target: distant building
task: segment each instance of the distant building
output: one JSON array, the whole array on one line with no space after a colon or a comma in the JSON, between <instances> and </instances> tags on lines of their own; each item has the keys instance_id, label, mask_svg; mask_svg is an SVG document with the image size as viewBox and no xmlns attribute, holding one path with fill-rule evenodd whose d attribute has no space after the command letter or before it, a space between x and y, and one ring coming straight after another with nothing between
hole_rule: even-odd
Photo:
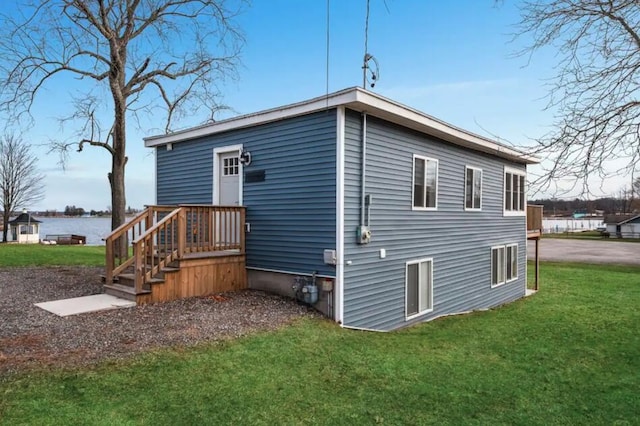
<instances>
[{"instance_id":1,"label":"distant building","mask_svg":"<svg viewBox=\"0 0 640 426\"><path fill-rule=\"evenodd\" d=\"M9 222L9 233L11 241L21 243L38 243L39 241L40 221L34 218L24 210L18 217L17 217Z\"/></svg>"},{"instance_id":2,"label":"distant building","mask_svg":"<svg viewBox=\"0 0 640 426\"><path fill-rule=\"evenodd\" d=\"M640 238L640 214L636 213L631 214L605 215L604 222L606 226L606 230L611 237L622 238Z\"/></svg>"}]
</instances>

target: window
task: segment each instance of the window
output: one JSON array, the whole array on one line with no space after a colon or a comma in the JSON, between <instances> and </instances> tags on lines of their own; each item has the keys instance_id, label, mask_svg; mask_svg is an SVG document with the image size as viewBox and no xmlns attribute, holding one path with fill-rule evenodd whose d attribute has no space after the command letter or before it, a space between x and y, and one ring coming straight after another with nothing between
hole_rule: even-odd
<instances>
[{"instance_id":1,"label":"window","mask_svg":"<svg viewBox=\"0 0 640 426\"><path fill-rule=\"evenodd\" d=\"M236 157L223 158L223 176L234 176L239 174L239 159L240 158Z\"/></svg>"},{"instance_id":2,"label":"window","mask_svg":"<svg viewBox=\"0 0 640 426\"><path fill-rule=\"evenodd\" d=\"M413 187L413 209L426 209L435 210L437 207L437 186L438 164L438 160L418 156L414 154Z\"/></svg>"},{"instance_id":3,"label":"window","mask_svg":"<svg viewBox=\"0 0 640 426\"><path fill-rule=\"evenodd\" d=\"M494 287L514 280L518 278L518 244L508 244L510 245L491 247L491 286Z\"/></svg>"},{"instance_id":4,"label":"window","mask_svg":"<svg viewBox=\"0 0 640 426\"><path fill-rule=\"evenodd\" d=\"M467 166L465 172L465 210L481 210L482 186L482 170L480 169Z\"/></svg>"},{"instance_id":5,"label":"window","mask_svg":"<svg viewBox=\"0 0 640 426\"><path fill-rule=\"evenodd\" d=\"M518 248L517 244L506 245L506 281L508 282L518 278L518 263L517 259L518 255Z\"/></svg>"},{"instance_id":6,"label":"window","mask_svg":"<svg viewBox=\"0 0 640 426\"><path fill-rule=\"evenodd\" d=\"M493 247L491 250L492 255L491 260L491 275L492 273L491 284L492 286L496 286L505 283L505 246L499 247Z\"/></svg>"},{"instance_id":7,"label":"window","mask_svg":"<svg viewBox=\"0 0 640 426\"><path fill-rule=\"evenodd\" d=\"M523 171L505 168L504 195L504 209L505 215L524 215L526 206L525 201L525 175Z\"/></svg>"},{"instance_id":8,"label":"window","mask_svg":"<svg viewBox=\"0 0 640 426\"><path fill-rule=\"evenodd\" d=\"M406 318L409 319L433 310L433 263L432 259L424 259L416 261L407 262L406 267Z\"/></svg>"}]
</instances>

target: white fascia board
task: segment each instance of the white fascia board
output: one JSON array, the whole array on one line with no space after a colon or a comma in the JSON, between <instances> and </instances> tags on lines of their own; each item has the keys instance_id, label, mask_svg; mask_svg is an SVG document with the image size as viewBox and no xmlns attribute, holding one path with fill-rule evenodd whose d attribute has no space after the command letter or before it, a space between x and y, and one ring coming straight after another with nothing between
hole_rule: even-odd
<instances>
[{"instance_id":1,"label":"white fascia board","mask_svg":"<svg viewBox=\"0 0 640 426\"><path fill-rule=\"evenodd\" d=\"M170 143L186 141L230 130L249 127L289 118L340 106L345 106L358 112L364 112L377 117L436 137L457 145L478 151L484 152L522 164L535 164L541 162L538 158L507 147L497 142L456 127L416 110L374 93L356 87L347 89L327 95L301 102L225 120L164 135L148 137L144 139L146 147L153 147Z\"/></svg>"},{"instance_id":2,"label":"white fascia board","mask_svg":"<svg viewBox=\"0 0 640 426\"><path fill-rule=\"evenodd\" d=\"M348 106L356 110L365 109L369 114L436 137L455 144L475 150L488 153L520 163L531 164L536 164L541 161L537 157L525 154L486 138L456 127L417 110L408 107L374 93L358 89L356 102Z\"/></svg>"}]
</instances>

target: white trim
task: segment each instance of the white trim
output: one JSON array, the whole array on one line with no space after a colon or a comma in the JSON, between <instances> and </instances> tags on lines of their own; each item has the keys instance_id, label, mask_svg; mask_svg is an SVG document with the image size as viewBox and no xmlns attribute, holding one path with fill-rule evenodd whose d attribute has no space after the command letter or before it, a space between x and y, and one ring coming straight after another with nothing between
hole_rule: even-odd
<instances>
[{"instance_id":1,"label":"white trim","mask_svg":"<svg viewBox=\"0 0 640 426\"><path fill-rule=\"evenodd\" d=\"M503 176L502 197L502 204L503 216L526 216L527 198L527 175L526 170L517 169L508 166L504 166ZM524 181L525 187L523 191L524 192L523 209L521 210L508 210L505 208L506 192L506 180L507 174L516 175L524 177ZM513 183L512 186L511 191L514 192Z\"/></svg>"},{"instance_id":2,"label":"white trim","mask_svg":"<svg viewBox=\"0 0 640 426\"><path fill-rule=\"evenodd\" d=\"M336 153L336 282L335 301L334 305L335 309L335 321L344 326L344 244L345 240L344 231L344 199L345 177L345 108L341 106L337 108L336 127L337 136Z\"/></svg>"},{"instance_id":3,"label":"white trim","mask_svg":"<svg viewBox=\"0 0 640 426\"><path fill-rule=\"evenodd\" d=\"M265 272L278 273L290 275L307 276L313 276L313 273L300 272L281 270L265 268L253 267L246 267L247 270L252 270ZM336 280L335 276L317 274L314 276L321 278L327 278Z\"/></svg>"},{"instance_id":4,"label":"white trim","mask_svg":"<svg viewBox=\"0 0 640 426\"><path fill-rule=\"evenodd\" d=\"M360 331L372 332L379 333L387 333L395 330L383 330L361 327L344 325L341 327L348 329Z\"/></svg>"},{"instance_id":5,"label":"white trim","mask_svg":"<svg viewBox=\"0 0 640 426\"><path fill-rule=\"evenodd\" d=\"M467 148L487 153L523 164L533 164L541 162L537 157L525 154L492 140L454 126L419 111L358 87L353 87L305 101L241 116L168 134L144 138L145 146L149 147L195 139L230 130L253 126L311 113L341 106L360 112L365 111L369 114Z\"/></svg>"},{"instance_id":6,"label":"white trim","mask_svg":"<svg viewBox=\"0 0 640 426\"><path fill-rule=\"evenodd\" d=\"M464 182L464 196L463 205L465 211L470 211L474 212L482 211L483 191L483 170L477 167L465 165ZM468 170L473 170L472 189L476 187L474 185L473 179L475 179L475 172L480 172L480 206L477 208L473 207L469 208L466 204L467 194L467 176ZM472 206L474 198L472 192Z\"/></svg>"},{"instance_id":7,"label":"white trim","mask_svg":"<svg viewBox=\"0 0 640 426\"><path fill-rule=\"evenodd\" d=\"M439 160L437 159L417 154L413 154L412 165L411 194L412 192L411 202L411 206L412 210L421 211L436 211L438 208L439 170ZM426 190L427 188L426 181L428 173L427 172L427 166L429 161L435 162L436 164L435 203L434 207L416 207L414 202L415 194L415 169L416 159L424 160L425 164L424 177L423 185L425 193L424 194L424 200L426 205Z\"/></svg>"},{"instance_id":8,"label":"white trim","mask_svg":"<svg viewBox=\"0 0 640 426\"><path fill-rule=\"evenodd\" d=\"M158 205L158 165L157 150L158 149L154 150L154 166L153 175L154 195L154 205Z\"/></svg>"},{"instance_id":9,"label":"white trim","mask_svg":"<svg viewBox=\"0 0 640 426\"><path fill-rule=\"evenodd\" d=\"M219 179L218 179L220 155L236 151L240 154L243 150L243 144L237 144L235 145L231 145L213 148L213 180L212 184L213 186L212 205L219 205L219 200L220 196L219 189ZM243 177L244 176L243 169L243 164L239 161L239 198L238 196L239 206L243 206L243 184L244 186Z\"/></svg>"},{"instance_id":10,"label":"white trim","mask_svg":"<svg viewBox=\"0 0 640 426\"><path fill-rule=\"evenodd\" d=\"M434 267L433 258L424 258L420 259L405 262L405 321L408 321L428 313L433 312L434 299L433 290L433 273ZM418 264L418 286L420 289L420 272L421 270L420 265L426 262L430 262L430 271L427 284L429 288L429 292L431 305L425 310L409 315L407 311L408 303L408 294L407 289L408 285L407 272L409 265ZM421 293L419 290L418 295L418 310L420 307L420 299Z\"/></svg>"}]
</instances>

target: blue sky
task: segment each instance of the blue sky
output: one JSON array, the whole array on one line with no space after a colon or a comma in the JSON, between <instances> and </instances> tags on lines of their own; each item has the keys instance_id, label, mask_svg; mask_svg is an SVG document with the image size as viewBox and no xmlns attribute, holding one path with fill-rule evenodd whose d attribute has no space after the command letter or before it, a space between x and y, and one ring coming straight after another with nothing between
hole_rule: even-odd
<instances>
[{"instance_id":1,"label":"blue sky","mask_svg":"<svg viewBox=\"0 0 640 426\"><path fill-rule=\"evenodd\" d=\"M544 110L546 93L545 80L553 75L553 52L543 52L534 56L529 65L526 58L512 56L525 40L510 42L519 14L516 1L501 2L498 8L493 0L461 0L449 2L412 0L381 0L371 0L368 49L380 63L380 79L374 91L458 126L486 136L497 136L516 145L523 145L548 131L553 116ZM326 91L326 0L254 0L237 21L247 36L238 81L226 84L224 102L240 113L248 113L321 95ZM37 124L25 137L33 142L39 158L39 164L46 176L46 199L28 209L61 209L71 204L88 209L104 209L111 203L106 176L110 168L110 158L105 152L88 147L81 153L71 153L65 171L58 164L58 156L47 153L46 141L54 134L61 139L72 130L61 127L55 118L64 105L64 96L76 90L71 86L52 88L40 98L35 113ZM329 91L361 85L366 0L330 0ZM154 162L151 150L144 148L142 137L158 133L163 123L150 123L141 130L132 128L128 136L127 203L135 208L154 203L153 170ZM604 185L605 191L616 192L625 182L611 180ZM181 127L197 124L185 121Z\"/></svg>"}]
</instances>

